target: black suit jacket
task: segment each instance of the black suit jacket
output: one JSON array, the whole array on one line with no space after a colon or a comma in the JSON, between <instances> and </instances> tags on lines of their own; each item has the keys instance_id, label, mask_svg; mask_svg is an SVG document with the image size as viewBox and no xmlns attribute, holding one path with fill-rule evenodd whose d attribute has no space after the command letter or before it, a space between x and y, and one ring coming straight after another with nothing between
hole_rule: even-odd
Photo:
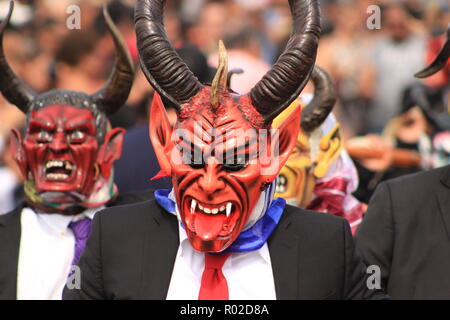
<instances>
[{"instance_id":1,"label":"black suit jacket","mask_svg":"<svg viewBox=\"0 0 450 320\"><path fill-rule=\"evenodd\" d=\"M162 169L160 169L149 135L149 128L148 123L136 127L127 131L124 138L122 155L126 155L116 161L114 167L114 180L121 192L133 192L141 190L168 188L172 188L171 178L167 177L152 181L150 180Z\"/></svg>"},{"instance_id":2,"label":"black suit jacket","mask_svg":"<svg viewBox=\"0 0 450 320\"><path fill-rule=\"evenodd\" d=\"M147 201L136 205L111 208L99 213L94 219L93 230L79 264L81 271L81 290L65 288L64 299L153 299L162 300L166 298L179 244L178 222L176 217L166 212L154 201ZM287 206L279 225L268 241L274 277L277 299L357 299L383 297L380 293L367 289L364 266L355 254L352 237L348 223L343 219L331 215L309 212L295 207Z\"/></svg>"},{"instance_id":3,"label":"black suit jacket","mask_svg":"<svg viewBox=\"0 0 450 320\"><path fill-rule=\"evenodd\" d=\"M447 167L403 177L380 184L369 205L369 209L357 232L356 241L359 250L368 265L380 265L383 284L390 296L396 299L450 299L450 166Z\"/></svg>"},{"instance_id":4,"label":"black suit jacket","mask_svg":"<svg viewBox=\"0 0 450 320\"><path fill-rule=\"evenodd\" d=\"M21 232L21 213L26 203L21 203L16 209L11 212L4 215L0 215L0 300L14 300L17 296L17 272L19 255ZM153 191L149 190L149 191L119 195L109 206L137 203L149 199L153 198Z\"/></svg>"},{"instance_id":5,"label":"black suit jacket","mask_svg":"<svg viewBox=\"0 0 450 320\"><path fill-rule=\"evenodd\" d=\"M17 275L21 230L20 219L23 206L23 204L10 213L0 216L0 300L12 300L16 299Z\"/></svg>"}]
</instances>

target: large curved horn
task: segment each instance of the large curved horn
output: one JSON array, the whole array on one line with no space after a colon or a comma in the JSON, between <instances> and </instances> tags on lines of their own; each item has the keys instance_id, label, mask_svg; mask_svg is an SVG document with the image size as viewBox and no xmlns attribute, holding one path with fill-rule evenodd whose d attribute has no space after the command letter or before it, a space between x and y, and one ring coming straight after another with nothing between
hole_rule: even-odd
<instances>
[{"instance_id":1,"label":"large curved horn","mask_svg":"<svg viewBox=\"0 0 450 320\"><path fill-rule=\"evenodd\" d=\"M0 90L5 98L11 103L17 106L22 112L27 113L32 102L36 95L36 92L22 82L12 70L9 65L6 59L3 46L3 38L4 32L11 18L14 7L14 1L10 1L10 7L9 12L5 19L0 26Z\"/></svg>"},{"instance_id":2,"label":"large curved horn","mask_svg":"<svg viewBox=\"0 0 450 320\"><path fill-rule=\"evenodd\" d=\"M318 44L321 32L320 21L320 9L318 0L289 0L291 10L293 18L293 29L287 47L275 65L251 91L249 94L255 107L262 115L268 124L295 100L306 84L312 71L315 62Z\"/></svg>"},{"instance_id":3,"label":"large curved horn","mask_svg":"<svg viewBox=\"0 0 450 320\"><path fill-rule=\"evenodd\" d=\"M431 64L431 65L426 68L423 70L415 74L415 77L420 78L426 78L433 75L439 71L444 68L450 56L450 24L449 24L447 32L447 40L444 46L441 50L436 58Z\"/></svg>"},{"instance_id":4,"label":"large curved horn","mask_svg":"<svg viewBox=\"0 0 450 320\"><path fill-rule=\"evenodd\" d=\"M114 68L107 82L103 88L91 96L94 102L107 114L112 114L119 110L125 103L131 90L134 78L135 70L131 57L124 40L122 36L112 20L105 5L103 8L103 14L108 28L113 38L116 49L116 60Z\"/></svg>"},{"instance_id":5,"label":"large curved horn","mask_svg":"<svg viewBox=\"0 0 450 320\"><path fill-rule=\"evenodd\" d=\"M168 40L163 21L163 11L166 0L138 0L136 7L135 14L136 33L142 69L148 80L158 93L173 103L180 111L181 105L187 102L201 90L203 86L190 70L174 49Z\"/></svg>"},{"instance_id":6,"label":"large curved horn","mask_svg":"<svg viewBox=\"0 0 450 320\"><path fill-rule=\"evenodd\" d=\"M322 124L331 112L336 102L337 98L335 87L333 81L328 73L320 67L315 66L311 78L315 86L315 90L313 99L302 111L301 127L303 131L308 133L313 131Z\"/></svg>"}]
</instances>

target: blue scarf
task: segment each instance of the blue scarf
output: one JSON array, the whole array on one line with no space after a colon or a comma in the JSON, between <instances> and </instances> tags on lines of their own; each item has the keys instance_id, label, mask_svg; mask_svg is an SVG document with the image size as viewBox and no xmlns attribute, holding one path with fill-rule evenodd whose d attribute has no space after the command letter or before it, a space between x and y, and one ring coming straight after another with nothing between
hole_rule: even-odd
<instances>
[{"instance_id":1,"label":"blue scarf","mask_svg":"<svg viewBox=\"0 0 450 320\"><path fill-rule=\"evenodd\" d=\"M259 250L267 241L270 236L277 226L285 209L286 202L284 198L279 198L272 201L265 213L252 227L242 232L229 248L227 248L223 253L230 252L234 253L237 252L249 252ZM169 197L171 190L163 189L155 190L155 198L159 205L169 213L176 214L176 203L171 199Z\"/></svg>"}]
</instances>

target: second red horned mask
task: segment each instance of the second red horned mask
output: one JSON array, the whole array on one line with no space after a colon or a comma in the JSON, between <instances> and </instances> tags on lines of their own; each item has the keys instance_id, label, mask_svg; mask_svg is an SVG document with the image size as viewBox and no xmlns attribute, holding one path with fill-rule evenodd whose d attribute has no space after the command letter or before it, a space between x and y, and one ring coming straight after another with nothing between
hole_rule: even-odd
<instances>
[{"instance_id":1,"label":"second red horned mask","mask_svg":"<svg viewBox=\"0 0 450 320\"><path fill-rule=\"evenodd\" d=\"M116 47L116 63L108 81L102 89L91 95L80 92L61 90L55 90L42 93L37 93L22 82L11 69L6 59L3 48L3 35L13 12L14 2L11 2L9 14L0 26L0 90L5 98L26 114L26 123L24 135L14 129L11 138L11 153L19 166L25 179L25 188L26 200L33 208L37 208L45 212L70 214L77 213L87 207L96 207L104 204L114 196L115 192L112 180L112 168L115 160L120 157L124 130L120 128L111 129L107 116L117 111L126 101L132 86L134 74L134 66L122 37L104 7L104 16Z\"/></svg>"}]
</instances>

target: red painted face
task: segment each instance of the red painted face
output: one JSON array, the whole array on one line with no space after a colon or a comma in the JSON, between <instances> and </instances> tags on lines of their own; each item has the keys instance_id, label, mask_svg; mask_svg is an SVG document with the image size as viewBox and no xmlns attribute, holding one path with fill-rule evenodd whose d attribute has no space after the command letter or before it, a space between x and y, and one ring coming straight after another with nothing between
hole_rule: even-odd
<instances>
[{"instance_id":1,"label":"red painted face","mask_svg":"<svg viewBox=\"0 0 450 320\"><path fill-rule=\"evenodd\" d=\"M150 134L161 167L165 173L172 176L173 184L181 219L193 248L199 251L210 252L221 252L233 243L240 233L248 220L265 186L273 181L282 167L295 143L298 132L300 117L299 110L289 118L286 126L281 129L279 137L270 136L270 128L263 125L263 119L255 110L247 96L240 96L224 93L217 108L213 109L210 104L210 88L205 88L184 107L179 117L179 121L173 132L169 124L159 96L155 97L150 118ZM273 156L274 145L280 146L278 154Z\"/></svg>"},{"instance_id":2,"label":"red painted face","mask_svg":"<svg viewBox=\"0 0 450 320\"><path fill-rule=\"evenodd\" d=\"M37 193L51 192L66 193L73 193L85 196L89 195L96 181L101 173L107 178L109 178L112 162L120 156L122 141L123 129L117 129L109 131L105 138L104 147L99 146L94 115L92 111L67 105L50 105L39 110L31 111L28 128L23 143L20 135L17 131L13 132L11 145L17 161L26 179L34 180ZM111 155L112 150L108 150L113 144L116 148L116 155ZM119 139L111 138L119 135ZM108 155L114 159L107 159Z\"/></svg>"}]
</instances>

